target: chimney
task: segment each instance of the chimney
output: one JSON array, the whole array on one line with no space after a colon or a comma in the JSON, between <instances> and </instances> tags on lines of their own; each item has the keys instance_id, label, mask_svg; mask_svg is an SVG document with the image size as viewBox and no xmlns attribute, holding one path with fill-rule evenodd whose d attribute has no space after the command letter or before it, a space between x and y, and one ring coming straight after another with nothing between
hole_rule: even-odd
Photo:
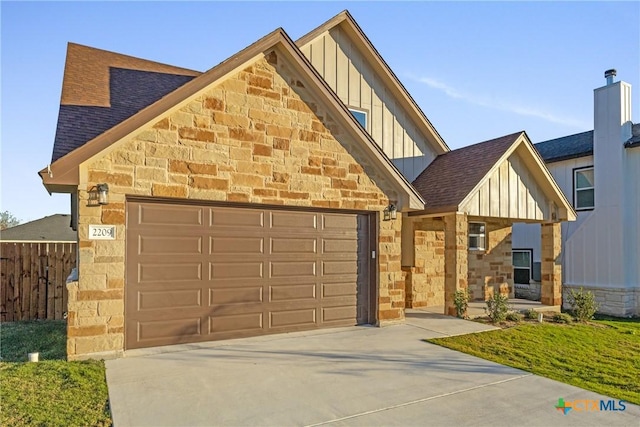
<instances>
[{"instance_id":1,"label":"chimney","mask_svg":"<svg viewBox=\"0 0 640 427\"><path fill-rule=\"evenodd\" d=\"M614 69L610 69L605 71L604 75L606 79L606 84L609 85L613 84L613 80L616 75L617 75L617 71Z\"/></svg>"}]
</instances>

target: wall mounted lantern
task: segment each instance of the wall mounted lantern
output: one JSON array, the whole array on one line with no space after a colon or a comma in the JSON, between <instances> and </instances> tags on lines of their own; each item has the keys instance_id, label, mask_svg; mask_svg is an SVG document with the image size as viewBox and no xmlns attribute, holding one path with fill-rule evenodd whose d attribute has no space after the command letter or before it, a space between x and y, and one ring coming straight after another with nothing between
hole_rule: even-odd
<instances>
[{"instance_id":1,"label":"wall mounted lantern","mask_svg":"<svg viewBox=\"0 0 640 427\"><path fill-rule=\"evenodd\" d=\"M397 217L397 209L395 205L391 203L384 209L383 214L383 219L384 221L395 220Z\"/></svg>"},{"instance_id":2,"label":"wall mounted lantern","mask_svg":"<svg viewBox=\"0 0 640 427\"><path fill-rule=\"evenodd\" d=\"M108 205L109 202L108 197L109 189L108 184L104 183L100 183L88 191L89 195L89 206Z\"/></svg>"}]
</instances>

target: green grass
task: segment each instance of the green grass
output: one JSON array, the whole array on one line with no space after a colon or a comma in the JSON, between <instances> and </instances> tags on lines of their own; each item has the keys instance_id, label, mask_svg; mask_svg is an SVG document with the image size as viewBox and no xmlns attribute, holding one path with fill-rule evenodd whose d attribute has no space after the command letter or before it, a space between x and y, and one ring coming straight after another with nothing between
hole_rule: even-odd
<instances>
[{"instance_id":1,"label":"green grass","mask_svg":"<svg viewBox=\"0 0 640 427\"><path fill-rule=\"evenodd\" d=\"M65 362L66 334L65 321L33 321L26 322L3 323L1 327L0 354L2 358L0 365L0 395L2 406L0 413L0 425L7 426L108 426L112 424L108 408L108 394L105 375L104 363L100 361ZM27 352L40 352L40 363L26 363Z\"/></svg>"},{"instance_id":2,"label":"green grass","mask_svg":"<svg viewBox=\"0 0 640 427\"><path fill-rule=\"evenodd\" d=\"M428 341L439 345L546 377L636 404L640 404L640 334L640 319L608 319L595 321L588 324L580 323L571 324L527 323L506 329L447 338L432 339Z\"/></svg>"}]
</instances>

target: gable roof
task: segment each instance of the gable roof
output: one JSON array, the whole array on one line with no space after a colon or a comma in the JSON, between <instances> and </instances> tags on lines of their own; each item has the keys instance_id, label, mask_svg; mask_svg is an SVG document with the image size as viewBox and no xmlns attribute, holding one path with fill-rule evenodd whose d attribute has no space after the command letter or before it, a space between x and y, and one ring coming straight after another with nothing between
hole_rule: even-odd
<instances>
[{"instance_id":1,"label":"gable roof","mask_svg":"<svg viewBox=\"0 0 640 427\"><path fill-rule=\"evenodd\" d=\"M13 242L18 241L41 242L77 242L77 236L71 227L71 216L67 214L54 214L56 215L47 216L43 218L19 225L0 231L0 241L9 241Z\"/></svg>"},{"instance_id":2,"label":"gable roof","mask_svg":"<svg viewBox=\"0 0 640 427\"><path fill-rule=\"evenodd\" d=\"M195 78L86 143L53 162L50 166L39 172L45 186L49 191L62 192L74 191L79 182L79 165L110 146L155 121L161 116L205 90L211 85L225 78L229 73L238 71L248 62L270 49L275 49L286 54L297 70L314 83L311 89L332 108L335 117L355 140L360 142L365 154L382 172L400 194L401 200L396 201L405 209L423 209L424 202L419 194L402 175L365 130L359 124L347 108L325 82L282 28L279 28L208 71Z\"/></svg>"},{"instance_id":3,"label":"gable roof","mask_svg":"<svg viewBox=\"0 0 640 427\"><path fill-rule=\"evenodd\" d=\"M450 208L455 210L465 198L523 133L523 131L495 139L486 141L451 151L437 157L412 183L424 198L427 209Z\"/></svg>"},{"instance_id":4,"label":"gable roof","mask_svg":"<svg viewBox=\"0 0 640 427\"><path fill-rule=\"evenodd\" d=\"M576 214L529 140L526 133L522 131L454 150L437 157L412 183L425 199L425 213L442 213L458 211L487 178L491 172L510 156L518 147L525 146L523 153L527 156L530 170L539 175L544 182L547 194L557 205L564 214L560 219L575 220Z\"/></svg>"},{"instance_id":5,"label":"gable roof","mask_svg":"<svg viewBox=\"0 0 640 427\"><path fill-rule=\"evenodd\" d=\"M418 128L430 141L437 154L441 154L451 150L401 82L388 65L349 12L345 10L318 27L296 41L297 46L301 47L307 44L319 36L337 26L341 26L364 55L367 60L384 82L400 100L408 115L414 122Z\"/></svg>"},{"instance_id":6,"label":"gable roof","mask_svg":"<svg viewBox=\"0 0 640 427\"><path fill-rule=\"evenodd\" d=\"M554 162L592 155L593 153L593 130L576 134L536 143L535 147L545 161L549 163Z\"/></svg>"}]
</instances>

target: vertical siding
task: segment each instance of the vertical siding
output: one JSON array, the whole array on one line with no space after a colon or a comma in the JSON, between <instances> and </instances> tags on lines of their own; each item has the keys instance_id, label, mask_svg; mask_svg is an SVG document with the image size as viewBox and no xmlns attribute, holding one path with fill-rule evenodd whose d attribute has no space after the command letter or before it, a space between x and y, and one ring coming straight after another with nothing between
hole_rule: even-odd
<instances>
[{"instance_id":1,"label":"vertical siding","mask_svg":"<svg viewBox=\"0 0 640 427\"><path fill-rule=\"evenodd\" d=\"M549 202L545 197L543 191L522 163L518 154L514 153L494 170L488 178L474 193L470 195L468 201L461 208L470 215L485 216L529 220L542 220L549 217Z\"/></svg>"},{"instance_id":2,"label":"vertical siding","mask_svg":"<svg viewBox=\"0 0 640 427\"><path fill-rule=\"evenodd\" d=\"M435 153L424 136L419 133L415 124L406 115L399 100L395 98L389 88L384 85L374 71L348 37L338 26L333 28L301 48L302 52L309 58L312 64L342 101L350 107L367 111L367 129L374 140L392 160L409 181L413 181L435 157Z\"/></svg>"}]
</instances>

